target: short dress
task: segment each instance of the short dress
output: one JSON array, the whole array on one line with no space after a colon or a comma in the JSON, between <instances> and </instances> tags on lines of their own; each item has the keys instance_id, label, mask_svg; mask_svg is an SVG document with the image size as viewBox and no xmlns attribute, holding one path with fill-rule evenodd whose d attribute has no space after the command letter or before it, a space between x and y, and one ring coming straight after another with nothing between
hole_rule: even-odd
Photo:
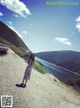
<instances>
[{"instance_id":1,"label":"short dress","mask_svg":"<svg viewBox=\"0 0 80 108\"><path fill-rule=\"evenodd\" d=\"M33 62L30 64L29 63L25 71L23 79L29 80L31 75L32 68Z\"/></svg>"}]
</instances>

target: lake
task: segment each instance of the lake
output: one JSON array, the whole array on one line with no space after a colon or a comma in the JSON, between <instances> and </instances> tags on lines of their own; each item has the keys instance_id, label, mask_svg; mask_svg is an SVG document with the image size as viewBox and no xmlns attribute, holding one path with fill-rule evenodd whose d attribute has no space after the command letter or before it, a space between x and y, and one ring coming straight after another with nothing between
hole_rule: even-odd
<instances>
[{"instance_id":1,"label":"lake","mask_svg":"<svg viewBox=\"0 0 80 108\"><path fill-rule=\"evenodd\" d=\"M53 63L51 63L40 58L36 57L35 58L36 60L40 62L40 63L44 65L44 66L47 70L48 72L54 76L59 80L64 83L69 80L73 78L78 79L80 79L80 75L69 70L57 65Z\"/></svg>"}]
</instances>

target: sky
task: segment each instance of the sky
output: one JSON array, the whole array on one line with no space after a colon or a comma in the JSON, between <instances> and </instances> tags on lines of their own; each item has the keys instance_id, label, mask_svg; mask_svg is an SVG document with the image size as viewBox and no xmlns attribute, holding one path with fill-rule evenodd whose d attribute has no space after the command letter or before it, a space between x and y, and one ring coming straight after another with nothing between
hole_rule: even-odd
<instances>
[{"instance_id":1,"label":"sky","mask_svg":"<svg viewBox=\"0 0 80 108\"><path fill-rule=\"evenodd\" d=\"M80 12L80 0L0 0L0 21L2 21L18 34L28 47L32 52L37 53L37 52L52 51L69 50L80 51Z\"/></svg>"}]
</instances>

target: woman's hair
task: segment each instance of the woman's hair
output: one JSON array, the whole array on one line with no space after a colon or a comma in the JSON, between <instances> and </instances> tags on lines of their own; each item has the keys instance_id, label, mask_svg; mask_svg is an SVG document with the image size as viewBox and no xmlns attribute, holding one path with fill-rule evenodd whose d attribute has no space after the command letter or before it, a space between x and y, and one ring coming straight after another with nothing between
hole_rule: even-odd
<instances>
[{"instance_id":1,"label":"woman's hair","mask_svg":"<svg viewBox=\"0 0 80 108\"><path fill-rule=\"evenodd\" d=\"M35 58L35 54L33 53L32 53L29 59L28 64L31 58L33 62Z\"/></svg>"},{"instance_id":2,"label":"woman's hair","mask_svg":"<svg viewBox=\"0 0 80 108\"><path fill-rule=\"evenodd\" d=\"M30 57L30 58L34 60L35 56L35 54L33 52Z\"/></svg>"}]
</instances>

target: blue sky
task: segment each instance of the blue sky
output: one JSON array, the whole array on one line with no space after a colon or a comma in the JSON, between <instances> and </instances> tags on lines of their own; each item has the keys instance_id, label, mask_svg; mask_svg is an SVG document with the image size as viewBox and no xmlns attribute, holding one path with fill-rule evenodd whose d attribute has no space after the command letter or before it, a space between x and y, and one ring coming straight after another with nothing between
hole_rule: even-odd
<instances>
[{"instance_id":1,"label":"blue sky","mask_svg":"<svg viewBox=\"0 0 80 108\"><path fill-rule=\"evenodd\" d=\"M80 0L0 0L0 20L2 21L15 31L22 39L32 52L39 52L48 51L67 50L71 50L80 51L79 45L80 43ZM55 2L59 3L58 2L58 1L70 3L77 3L77 5L47 5L46 2L50 2L50 1L54 3Z\"/></svg>"}]
</instances>

